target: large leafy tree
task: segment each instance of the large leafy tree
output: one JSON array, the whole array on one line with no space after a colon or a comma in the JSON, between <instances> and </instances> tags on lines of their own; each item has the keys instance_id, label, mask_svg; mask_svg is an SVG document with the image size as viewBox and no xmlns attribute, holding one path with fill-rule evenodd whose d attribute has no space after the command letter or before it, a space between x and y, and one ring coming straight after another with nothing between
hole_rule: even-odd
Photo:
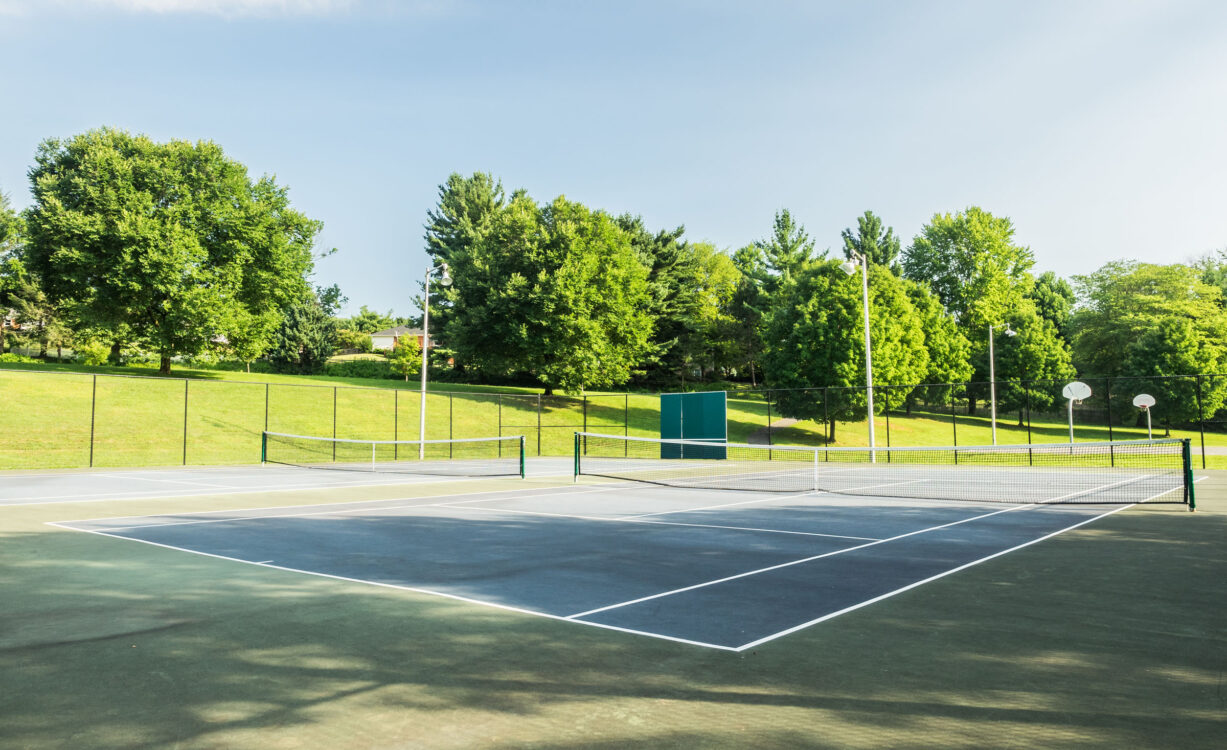
<instances>
[{"instance_id":1,"label":"large leafy tree","mask_svg":"<svg viewBox=\"0 0 1227 750\"><path fill-rule=\"evenodd\" d=\"M857 221L857 228L855 232L850 228L844 229L841 234L844 246L844 257L851 259L853 252L863 255L873 264L889 267L896 274L900 273L898 260L901 250L900 240L894 235L893 228L888 227L884 229L881 219L871 211L866 211Z\"/></svg>"},{"instance_id":2,"label":"large leafy tree","mask_svg":"<svg viewBox=\"0 0 1227 750\"><path fill-rule=\"evenodd\" d=\"M1069 340L1069 323L1076 297L1072 286L1068 281L1059 277L1054 272L1048 271L1038 276L1028 295L1033 301L1037 313L1044 319L1052 323L1058 334L1065 341Z\"/></svg>"},{"instance_id":3,"label":"large leafy tree","mask_svg":"<svg viewBox=\"0 0 1227 750\"><path fill-rule=\"evenodd\" d=\"M919 318L925 337L925 347L928 354L928 367L920 382L939 385L922 389L918 396L931 403L944 404L948 402L951 395L948 387L940 384L962 383L972 377L974 370L970 360L971 346L953 316L948 313L934 294L925 285L904 280L906 293Z\"/></svg>"},{"instance_id":4,"label":"large leafy tree","mask_svg":"<svg viewBox=\"0 0 1227 750\"><path fill-rule=\"evenodd\" d=\"M834 261L820 261L807 264L799 273L789 275L772 302L765 324L763 364L769 387L778 389L843 388L836 399L828 399L827 413L832 425L835 419L855 420L865 418L865 361L860 274L848 275ZM918 384L929 370L929 361L922 321L910 300L905 283L881 266L872 266L869 282L874 383L875 387ZM781 413L794 418L821 418L824 409L821 394L786 389L777 395ZM906 389L892 389L889 403L900 404L907 395ZM878 412L887 407L889 401L883 397L874 403Z\"/></svg>"},{"instance_id":5,"label":"large leafy tree","mask_svg":"<svg viewBox=\"0 0 1227 750\"><path fill-rule=\"evenodd\" d=\"M611 217L560 197L551 204L539 207L527 195L518 194L497 215L489 231L450 257L453 285L449 293L454 305L444 333L448 344L464 361L489 374L528 371L551 393L555 388L571 391L624 384L651 348L652 319L648 302L648 270L632 247L628 236Z\"/></svg>"},{"instance_id":6,"label":"large leafy tree","mask_svg":"<svg viewBox=\"0 0 1227 750\"><path fill-rule=\"evenodd\" d=\"M1014 227L1008 218L996 217L976 206L956 214L935 214L905 252L902 266L906 277L929 286L943 304L963 325L976 329L1000 322L1005 312L1015 306L1018 299L1028 291L1032 282L1028 271L1035 263L1030 249L1013 243Z\"/></svg>"},{"instance_id":7,"label":"large leafy tree","mask_svg":"<svg viewBox=\"0 0 1227 750\"><path fill-rule=\"evenodd\" d=\"M1032 298L1035 282L1029 271L1034 262L1030 249L1014 244L1014 227L1008 218L995 216L975 206L959 214L935 214L906 251L902 265L906 277L928 285L961 326L970 343L975 380L989 380L989 326L1009 325L1021 334L1013 339L996 336L998 397L1008 409L1030 400L1034 408L1045 406L1051 400L1050 391L1031 386L1030 395L1019 386L1002 386L999 381L1059 379L1072 375L1069 350L1054 324L1042 325L1035 320L1043 321ZM974 411L977 393L969 393L969 410Z\"/></svg>"},{"instance_id":8,"label":"large leafy tree","mask_svg":"<svg viewBox=\"0 0 1227 750\"><path fill-rule=\"evenodd\" d=\"M1109 263L1090 275L1073 277L1080 302L1072 320L1075 358L1080 372L1103 376L1156 378L1149 387L1164 406L1163 417L1171 422L1191 421L1197 417L1198 409L1195 379L1168 377L1227 372L1227 313L1223 306L1223 292L1218 286L1206 283L1201 270L1184 264L1161 265L1121 261ZM1206 415L1221 410L1227 397L1227 378L1202 378L1202 407Z\"/></svg>"},{"instance_id":9,"label":"large leafy tree","mask_svg":"<svg viewBox=\"0 0 1227 750\"><path fill-rule=\"evenodd\" d=\"M312 265L312 243L321 226L290 207L286 190L267 177L251 181L244 166L226 157L220 146L206 141L157 143L148 138L105 127L61 141L52 138L41 145L30 173L34 204L28 213L27 265L39 278L51 302L66 305L74 316L94 328L115 331L127 329L161 356L161 371L168 372L172 355L197 353L211 346L217 337L235 335L255 344L269 344L286 308L304 298Z\"/></svg>"}]
</instances>

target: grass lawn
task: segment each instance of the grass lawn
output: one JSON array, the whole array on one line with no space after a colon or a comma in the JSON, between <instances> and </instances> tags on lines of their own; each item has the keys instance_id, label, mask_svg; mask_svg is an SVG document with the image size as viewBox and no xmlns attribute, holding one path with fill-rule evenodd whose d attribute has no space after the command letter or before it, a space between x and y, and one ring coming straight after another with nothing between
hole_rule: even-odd
<instances>
[{"instance_id":1,"label":"grass lawn","mask_svg":"<svg viewBox=\"0 0 1227 750\"><path fill-rule=\"evenodd\" d=\"M12 437L0 452L0 469L234 464L259 462L261 430L335 437L365 439L417 439L421 398L414 381L177 369L171 378L158 377L155 369L43 364L7 366L0 370L0 433ZM644 436L659 435L659 398L656 394L588 393L586 398L542 395L540 389L518 387L496 388L432 382L427 398L427 439L525 434L529 455L569 455L575 430ZM943 414L916 410L909 416L897 411L875 419L877 445L920 446L980 445L992 442L989 419L982 408L977 416ZM743 443L768 424L768 404L759 396L731 394L728 403L728 438ZM810 419L772 430L775 444L824 445L824 427ZM1069 436L1063 415L1034 415L1031 420L1030 443L1065 442ZM867 424L863 422L837 422L833 446L868 446ZM1028 430L1012 415L999 415L998 443L1028 443ZM1078 441L1108 440L1107 426L1079 424L1074 432ZM1113 427L1113 439L1145 438L1145 429ZM1201 453L1197 431L1173 430L1171 436L1192 438L1195 453ZM1206 445L1227 446L1227 434L1206 432ZM1227 456L1207 455L1207 467L1227 467Z\"/></svg>"}]
</instances>

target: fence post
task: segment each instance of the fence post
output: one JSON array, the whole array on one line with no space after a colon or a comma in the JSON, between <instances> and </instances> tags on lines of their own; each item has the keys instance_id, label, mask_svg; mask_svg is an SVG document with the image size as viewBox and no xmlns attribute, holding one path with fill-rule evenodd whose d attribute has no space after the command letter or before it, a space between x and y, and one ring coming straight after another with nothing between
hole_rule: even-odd
<instances>
[{"instance_id":1,"label":"fence post","mask_svg":"<svg viewBox=\"0 0 1227 750\"><path fill-rule=\"evenodd\" d=\"M332 447L332 457L334 463L336 460L336 444L335 439L337 435L337 395L338 387L334 386L333 392L334 391L332 423L333 428L332 433L333 440Z\"/></svg>"},{"instance_id":2,"label":"fence post","mask_svg":"<svg viewBox=\"0 0 1227 750\"><path fill-rule=\"evenodd\" d=\"M542 405L542 394L537 394L537 456L541 457L541 427Z\"/></svg>"},{"instance_id":3,"label":"fence post","mask_svg":"<svg viewBox=\"0 0 1227 750\"><path fill-rule=\"evenodd\" d=\"M889 386L884 386L883 404L886 428L886 444L887 448L891 447L890 424L889 412L890 408L890 395ZM888 450L887 455L887 462L891 463L891 454Z\"/></svg>"},{"instance_id":4,"label":"fence post","mask_svg":"<svg viewBox=\"0 0 1227 750\"><path fill-rule=\"evenodd\" d=\"M449 440L454 439L454 427L453 406L454 394L449 392ZM449 458L452 458L454 454L454 444L449 442ZM500 449L500 457L501 455L502 444L501 440L498 444Z\"/></svg>"},{"instance_id":5,"label":"fence post","mask_svg":"<svg viewBox=\"0 0 1227 750\"><path fill-rule=\"evenodd\" d=\"M584 395L582 404L583 412L583 431L586 432L588 431L587 425L588 421L588 400L586 395Z\"/></svg>"},{"instance_id":6,"label":"fence post","mask_svg":"<svg viewBox=\"0 0 1227 750\"><path fill-rule=\"evenodd\" d=\"M188 415L189 385L190 381L185 378L184 381L185 386L184 399L183 443L183 465L187 466L187 451L188 429Z\"/></svg>"},{"instance_id":7,"label":"fence post","mask_svg":"<svg viewBox=\"0 0 1227 750\"><path fill-rule=\"evenodd\" d=\"M957 420L955 396L956 387L955 384L950 384L950 400L952 420L953 440L953 445L958 446L957 437ZM956 454L956 464L957 462L957 452Z\"/></svg>"},{"instance_id":8,"label":"fence post","mask_svg":"<svg viewBox=\"0 0 1227 750\"><path fill-rule=\"evenodd\" d=\"M90 430L89 453L89 466L92 468L94 464L94 445L95 433L96 411L96 395L97 377L96 373L93 377L91 400L91 419Z\"/></svg>"},{"instance_id":9,"label":"fence post","mask_svg":"<svg viewBox=\"0 0 1227 750\"><path fill-rule=\"evenodd\" d=\"M629 436L629 393L624 394L624 436ZM624 447L624 457L629 455L629 441L623 441Z\"/></svg>"},{"instance_id":10,"label":"fence post","mask_svg":"<svg viewBox=\"0 0 1227 750\"><path fill-rule=\"evenodd\" d=\"M1199 417L1199 425L1200 441L1202 457L1202 468L1206 469L1205 436L1205 426L1202 389L1202 374L1196 375L1197 398Z\"/></svg>"},{"instance_id":11,"label":"fence post","mask_svg":"<svg viewBox=\"0 0 1227 750\"><path fill-rule=\"evenodd\" d=\"M398 427L399 405L399 388L393 388L394 398L394 433L393 437L394 455L394 462L398 460L398 455L399 447L398 442L399 438Z\"/></svg>"},{"instance_id":12,"label":"fence post","mask_svg":"<svg viewBox=\"0 0 1227 750\"><path fill-rule=\"evenodd\" d=\"M767 422L767 445L773 445L772 426L771 391L766 391L766 398Z\"/></svg>"},{"instance_id":13,"label":"fence post","mask_svg":"<svg viewBox=\"0 0 1227 750\"><path fill-rule=\"evenodd\" d=\"M824 446L829 446L831 439L829 417L829 405L828 401L829 387L823 387L823 419L824 441ZM829 452L824 454L826 459L829 460Z\"/></svg>"},{"instance_id":14,"label":"fence post","mask_svg":"<svg viewBox=\"0 0 1227 750\"><path fill-rule=\"evenodd\" d=\"M268 432L269 416L269 405L270 401L269 384L266 382L265 395L264 424L264 431Z\"/></svg>"},{"instance_id":15,"label":"fence post","mask_svg":"<svg viewBox=\"0 0 1227 750\"><path fill-rule=\"evenodd\" d=\"M1108 433L1109 442L1112 442L1113 436L1111 402L1111 377L1105 377L1105 397L1107 401L1107 411ZM1110 466L1115 466L1114 455L1114 448L1109 445Z\"/></svg>"},{"instance_id":16,"label":"fence post","mask_svg":"<svg viewBox=\"0 0 1227 750\"><path fill-rule=\"evenodd\" d=\"M1024 398L1026 415L1027 435L1027 443L1029 447L1032 443L1031 420L1031 408L1030 389L1028 386L1028 381L1023 381ZM1028 451L1029 461L1029 465L1033 465L1033 451L1030 447Z\"/></svg>"}]
</instances>

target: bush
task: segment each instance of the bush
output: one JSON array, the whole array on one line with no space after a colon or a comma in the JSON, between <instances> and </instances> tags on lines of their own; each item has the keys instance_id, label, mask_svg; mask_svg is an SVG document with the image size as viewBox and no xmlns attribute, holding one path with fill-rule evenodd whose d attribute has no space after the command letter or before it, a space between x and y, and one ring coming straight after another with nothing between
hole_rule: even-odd
<instances>
[{"instance_id":1,"label":"bush","mask_svg":"<svg viewBox=\"0 0 1227 750\"><path fill-rule=\"evenodd\" d=\"M0 355L0 363L14 363L33 364L39 362L36 359L29 357L12 353L4 353Z\"/></svg>"},{"instance_id":2,"label":"bush","mask_svg":"<svg viewBox=\"0 0 1227 750\"><path fill-rule=\"evenodd\" d=\"M109 347L99 342L87 342L82 343L75 347L75 354L77 361L83 364L91 366L97 366L106 364L110 351Z\"/></svg>"},{"instance_id":3,"label":"bush","mask_svg":"<svg viewBox=\"0 0 1227 750\"><path fill-rule=\"evenodd\" d=\"M357 359L325 364L324 373L329 376L359 378L389 378L395 376L386 360L363 359Z\"/></svg>"}]
</instances>

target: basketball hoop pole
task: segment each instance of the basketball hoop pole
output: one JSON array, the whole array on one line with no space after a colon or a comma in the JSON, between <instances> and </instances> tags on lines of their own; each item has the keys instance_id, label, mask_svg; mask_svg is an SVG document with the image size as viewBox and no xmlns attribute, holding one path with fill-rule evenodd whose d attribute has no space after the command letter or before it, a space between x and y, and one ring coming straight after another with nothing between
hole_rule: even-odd
<instances>
[{"instance_id":1,"label":"basketball hoop pole","mask_svg":"<svg viewBox=\"0 0 1227 750\"><path fill-rule=\"evenodd\" d=\"M1145 410L1147 417L1148 439L1153 439L1151 424L1151 417L1149 407L1143 409Z\"/></svg>"},{"instance_id":2,"label":"basketball hoop pole","mask_svg":"<svg viewBox=\"0 0 1227 750\"><path fill-rule=\"evenodd\" d=\"M1075 400L1071 397L1068 401L1068 413L1069 435L1069 441L1072 445L1074 442L1074 434L1072 412L1072 408Z\"/></svg>"}]
</instances>

